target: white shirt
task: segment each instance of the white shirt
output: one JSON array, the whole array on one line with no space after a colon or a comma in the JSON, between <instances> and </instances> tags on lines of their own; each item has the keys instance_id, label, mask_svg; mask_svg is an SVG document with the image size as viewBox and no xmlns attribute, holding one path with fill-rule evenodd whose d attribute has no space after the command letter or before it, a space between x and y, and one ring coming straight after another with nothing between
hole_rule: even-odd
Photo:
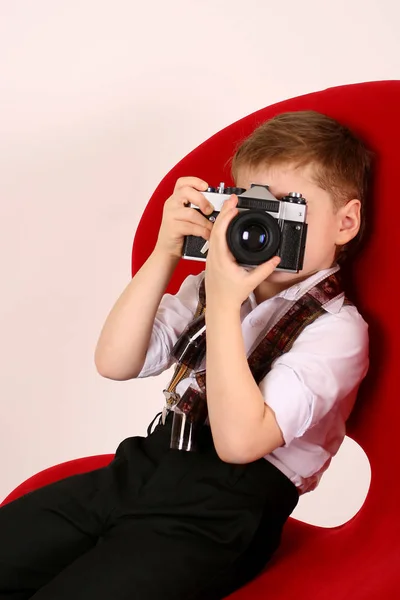
<instances>
[{"instance_id":1,"label":"white shirt","mask_svg":"<svg viewBox=\"0 0 400 600\"><path fill-rule=\"evenodd\" d=\"M344 294L324 305L325 313L304 329L289 351L273 361L270 371L258 385L267 405L273 410L284 439L285 444L265 457L286 475L297 487L300 493L314 489L339 448L345 436L345 423L353 407L360 382L366 374L369 366L368 349L368 326L354 305L343 305ZM204 271L198 275L190 275L185 279L176 295L165 294L158 309L145 362L138 378L157 375L172 365L170 351L187 324L192 320L197 306L199 286L204 276ZM270 329L299 297L324 277L338 270L338 266L317 273L258 305L253 292L241 307L242 332L247 355L260 331L266 326ZM180 381L176 391L181 395L194 380L190 377Z\"/></svg>"}]
</instances>

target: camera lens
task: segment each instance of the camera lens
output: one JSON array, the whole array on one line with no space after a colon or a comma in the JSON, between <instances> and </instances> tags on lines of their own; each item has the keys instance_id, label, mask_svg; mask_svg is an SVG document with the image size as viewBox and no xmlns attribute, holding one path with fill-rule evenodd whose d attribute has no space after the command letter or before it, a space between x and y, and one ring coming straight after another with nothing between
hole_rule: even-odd
<instances>
[{"instance_id":1,"label":"camera lens","mask_svg":"<svg viewBox=\"0 0 400 600\"><path fill-rule=\"evenodd\" d=\"M265 228L258 224L254 223L244 227L241 232L241 244L244 250L251 252L258 252L262 250L265 246L267 242L268 237L268 233Z\"/></svg>"},{"instance_id":2,"label":"camera lens","mask_svg":"<svg viewBox=\"0 0 400 600\"><path fill-rule=\"evenodd\" d=\"M228 227L227 234L227 239L228 247L239 264L252 265L257 265L267 261L276 254L280 244L281 238L281 234L277 220L265 211L257 209L252 209L241 212L233 218Z\"/></svg>"}]
</instances>

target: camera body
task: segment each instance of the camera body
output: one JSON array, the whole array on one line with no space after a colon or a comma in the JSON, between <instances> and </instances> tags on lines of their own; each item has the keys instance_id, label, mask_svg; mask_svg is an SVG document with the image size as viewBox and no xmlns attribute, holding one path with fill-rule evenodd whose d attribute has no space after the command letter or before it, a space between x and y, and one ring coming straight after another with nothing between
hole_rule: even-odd
<instances>
[{"instance_id":1,"label":"camera body","mask_svg":"<svg viewBox=\"0 0 400 600\"><path fill-rule=\"evenodd\" d=\"M307 209L306 201L299 192L292 192L280 199L273 196L267 185L252 184L248 191L242 188L230 187L225 188L223 181L218 188L209 187L203 194L215 209L211 215L203 215L214 223L224 203L233 193L238 196L238 213L229 224L227 231L227 240L228 246L239 265L247 267L254 267L268 260L277 254L281 259L277 271L297 272L302 270L307 232L307 225L306 221ZM195 236L185 236L183 251L183 258L188 260L205 261L207 257L208 247L208 242L201 237ZM190 208L201 211L197 206L190 204Z\"/></svg>"}]
</instances>

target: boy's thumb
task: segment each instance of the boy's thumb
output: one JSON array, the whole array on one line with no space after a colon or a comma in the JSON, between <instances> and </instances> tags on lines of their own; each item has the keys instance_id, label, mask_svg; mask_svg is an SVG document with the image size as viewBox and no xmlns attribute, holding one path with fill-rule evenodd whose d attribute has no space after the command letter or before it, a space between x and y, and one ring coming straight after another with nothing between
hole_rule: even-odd
<instances>
[{"instance_id":1,"label":"boy's thumb","mask_svg":"<svg viewBox=\"0 0 400 600\"><path fill-rule=\"evenodd\" d=\"M261 282L269 277L278 265L280 262L280 258L276 256L268 261L257 266L253 271L251 275L254 285L256 288Z\"/></svg>"}]
</instances>

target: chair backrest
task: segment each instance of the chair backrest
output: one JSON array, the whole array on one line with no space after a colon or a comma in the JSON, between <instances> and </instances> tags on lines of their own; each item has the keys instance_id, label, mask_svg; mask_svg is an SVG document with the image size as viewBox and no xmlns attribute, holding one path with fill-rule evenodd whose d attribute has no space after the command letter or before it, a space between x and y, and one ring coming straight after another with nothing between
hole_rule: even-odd
<instances>
[{"instance_id":1,"label":"chair backrest","mask_svg":"<svg viewBox=\"0 0 400 600\"><path fill-rule=\"evenodd\" d=\"M397 188L400 130L400 81L381 81L337 87L285 101L258 111L234 123L207 140L178 163L160 183L150 200L139 224L134 241L132 259L132 274L137 271L153 249L161 220L163 202L171 195L176 179L186 175L195 175L205 179L211 186L222 181L232 184L227 161L231 156L238 141L250 134L258 124L282 112L297 110L316 110L335 118L359 134L376 154L372 199L374 205L368 208L369 223L365 248L346 273L351 296L370 325L371 353L371 369L361 389L355 410L349 422L348 433L363 447L369 458L372 470L371 486L366 502L357 517L342 527L340 536L330 534L331 551L354 564L355 538L364 563L371 571L376 570L389 552L400 558L400 520L398 502L400 495L400 479L397 475L398 439L400 408L398 385L400 321L395 301L395 277L399 271L400 249L400 233ZM204 264L181 260L167 290L173 294L187 274L200 272L204 268ZM371 544L380 549L373 562ZM386 561L386 577L391 569ZM321 537L328 535L325 530Z\"/></svg>"}]
</instances>

